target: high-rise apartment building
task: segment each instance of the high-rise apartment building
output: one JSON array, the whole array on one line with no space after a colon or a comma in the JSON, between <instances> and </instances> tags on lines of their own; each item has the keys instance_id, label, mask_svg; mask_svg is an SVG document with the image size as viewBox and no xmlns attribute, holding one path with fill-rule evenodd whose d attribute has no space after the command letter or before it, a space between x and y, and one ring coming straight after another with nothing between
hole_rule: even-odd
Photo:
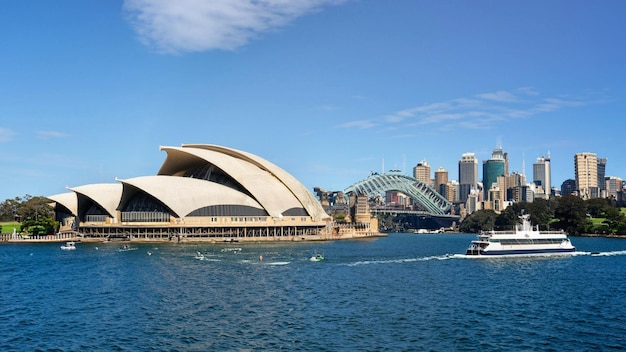
<instances>
[{"instance_id":1,"label":"high-rise apartment building","mask_svg":"<svg viewBox=\"0 0 626 352\"><path fill-rule=\"evenodd\" d=\"M442 189L442 185L447 187L448 181L448 171L441 167L440 167L435 171L434 176L434 186L435 190L445 197L447 198L446 193L447 191Z\"/></svg>"},{"instance_id":2,"label":"high-rise apartment building","mask_svg":"<svg viewBox=\"0 0 626 352\"><path fill-rule=\"evenodd\" d=\"M502 148L498 148L493 150L492 154L491 159L483 161L483 179L484 195L485 199L489 199L488 195L491 188L493 184L498 182L498 177L506 174L508 169L507 160L507 154L503 152Z\"/></svg>"},{"instance_id":3,"label":"high-rise apartment building","mask_svg":"<svg viewBox=\"0 0 626 352\"><path fill-rule=\"evenodd\" d=\"M549 198L551 190L551 161L549 153L547 158L543 156L537 159L537 160L533 165L533 182L541 192L535 195L539 198Z\"/></svg>"},{"instance_id":4,"label":"high-rise apartment building","mask_svg":"<svg viewBox=\"0 0 626 352\"><path fill-rule=\"evenodd\" d=\"M599 197L598 172L598 161L596 153L583 152L585 153L576 153L574 159L576 187L580 197L584 199L595 198Z\"/></svg>"},{"instance_id":5,"label":"high-rise apartment building","mask_svg":"<svg viewBox=\"0 0 626 352\"><path fill-rule=\"evenodd\" d=\"M430 178L431 170L430 165L424 160L420 162L413 168L414 178L430 186L432 186L431 176Z\"/></svg>"},{"instance_id":6,"label":"high-rise apartment building","mask_svg":"<svg viewBox=\"0 0 626 352\"><path fill-rule=\"evenodd\" d=\"M464 153L461 158L458 164L459 180L459 201L465 202L472 189L477 189L478 177L478 160L474 153Z\"/></svg>"},{"instance_id":7,"label":"high-rise apartment building","mask_svg":"<svg viewBox=\"0 0 626 352\"><path fill-rule=\"evenodd\" d=\"M622 178L610 176L609 177L605 177L605 185L607 193L607 196L612 198L615 199L619 199L619 194L623 192L622 186L623 182Z\"/></svg>"}]
</instances>

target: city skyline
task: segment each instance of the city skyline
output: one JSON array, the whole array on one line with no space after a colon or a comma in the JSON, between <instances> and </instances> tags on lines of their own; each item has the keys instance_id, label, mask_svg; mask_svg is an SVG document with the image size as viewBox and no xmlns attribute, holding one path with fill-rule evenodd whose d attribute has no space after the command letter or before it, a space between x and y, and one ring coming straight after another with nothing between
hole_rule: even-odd
<instances>
[{"instance_id":1,"label":"city skyline","mask_svg":"<svg viewBox=\"0 0 626 352\"><path fill-rule=\"evenodd\" d=\"M0 59L0 199L65 193L65 188L156 174L166 155L155 151L160 146L179 146L183 144L215 144L260 155L290 173L311 191L315 186L340 191L380 170L401 169L408 175L419 161L427 160L433 171L443 167L458 181L458 161L464 153L474 153L481 164L500 145L509 155L509 170L530 175L535 159L550 152L553 188L574 177L574 154L588 151L608 160L605 175L626 178L626 158L621 150L622 112L626 110L626 51L619 38L626 28L623 18L626 2L610 0L599 6L582 1L468 2L461 1L437 2L355 0L255 1L250 0L180 1L145 0L40 2L26 0L5 5L0 18L5 54Z\"/></svg>"}]
</instances>

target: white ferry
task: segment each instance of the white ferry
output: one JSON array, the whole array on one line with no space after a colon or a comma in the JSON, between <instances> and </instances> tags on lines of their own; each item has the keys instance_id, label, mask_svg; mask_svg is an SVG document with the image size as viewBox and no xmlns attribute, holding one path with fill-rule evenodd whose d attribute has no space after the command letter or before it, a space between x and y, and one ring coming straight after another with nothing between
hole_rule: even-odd
<instances>
[{"instance_id":1,"label":"white ferry","mask_svg":"<svg viewBox=\"0 0 626 352\"><path fill-rule=\"evenodd\" d=\"M569 254L574 253L575 249L564 231L539 231L538 226L532 226L529 219L530 214L522 214L520 217L522 223L515 226L515 231L488 231L480 233L477 240L472 241L466 252L467 256L518 256L564 254Z\"/></svg>"}]
</instances>

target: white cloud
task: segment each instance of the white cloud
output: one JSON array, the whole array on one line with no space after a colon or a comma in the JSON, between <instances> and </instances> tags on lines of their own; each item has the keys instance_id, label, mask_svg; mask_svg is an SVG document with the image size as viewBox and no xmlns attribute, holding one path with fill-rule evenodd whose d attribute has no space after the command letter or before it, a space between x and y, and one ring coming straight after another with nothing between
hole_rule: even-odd
<instances>
[{"instance_id":1,"label":"white cloud","mask_svg":"<svg viewBox=\"0 0 626 352\"><path fill-rule=\"evenodd\" d=\"M177 0L124 0L124 9L142 42L153 47L159 52L168 53L196 52L216 49L233 50L246 44L252 39L262 33L284 26L299 17L321 9L323 6L339 4L347 0Z\"/></svg>"},{"instance_id":2,"label":"white cloud","mask_svg":"<svg viewBox=\"0 0 626 352\"><path fill-rule=\"evenodd\" d=\"M405 109L384 115L376 119L372 119L347 122L336 127L358 127L362 128L383 127L387 130L428 125L438 127L443 130L454 128L483 129L493 128L504 122L515 119L528 118L541 113L548 113L564 109L588 105L590 102L580 99L543 98L533 89L524 87L511 91L500 91L478 94L470 98L458 98L447 101L431 103Z\"/></svg>"},{"instance_id":3,"label":"white cloud","mask_svg":"<svg viewBox=\"0 0 626 352\"><path fill-rule=\"evenodd\" d=\"M335 127L340 128L354 128L367 129L371 128L376 127L379 125L370 120L360 120L358 121L352 121L341 124Z\"/></svg>"},{"instance_id":4,"label":"white cloud","mask_svg":"<svg viewBox=\"0 0 626 352\"><path fill-rule=\"evenodd\" d=\"M12 140L14 135L15 135L15 132L9 129L0 127L0 143L3 143L8 142Z\"/></svg>"},{"instance_id":5,"label":"white cloud","mask_svg":"<svg viewBox=\"0 0 626 352\"><path fill-rule=\"evenodd\" d=\"M517 101L517 97L511 93L506 91L496 91L498 92L494 92L479 94L477 95L478 97L486 100L490 100L498 102L513 102Z\"/></svg>"},{"instance_id":6,"label":"white cloud","mask_svg":"<svg viewBox=\"0 0 626 352\"><path fill-rule=\"evenodd\" d=\"M42 131L36 131L36 135L41 139L60 138L68 137L69 135L65 133L56 131L46 131L40 130Z\"/></svg>"}]
</instances>

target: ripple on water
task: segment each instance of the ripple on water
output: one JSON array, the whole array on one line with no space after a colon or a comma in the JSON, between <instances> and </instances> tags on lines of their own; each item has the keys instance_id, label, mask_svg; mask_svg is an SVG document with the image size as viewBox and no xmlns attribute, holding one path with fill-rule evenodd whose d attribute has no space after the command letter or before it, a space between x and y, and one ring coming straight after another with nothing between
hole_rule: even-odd
<instances>
[{"instance_id":1,"label":"ripple on water","mask_svg":"<svg viewBox=\"0 0 626 352\"><path fill-rule=\"evenodd\" d=\"M331 351L353 350L374 351L430 350L481 351L521 350L545 351L560 350L565 346L574 350L607 350L625 346L624 327L626 283L619 279L626 270L626 255L620 255L615 241L577 241L577 247L610 254L600 256L582 255L564 258L521 258L510 260L471 260L445 255L465 248L470 238L462 235L432 237L392 235L385 239L352 242L246 245L235 251L223 251L220 245L160 245L158 251L151 245L138 245L138 250L118 253L117 246L81 244L74 253L61 252L56 245L0 246L0 291L3 303L0 307L0 324L10 327L0 341L0 350L88 350L140 351L145 350L216 350L239 351L276 350ZM315 264L307 259L316 253L323 253L327 260ZM193 259L197 251L217 261ZM284 265L270 265L266 263L289 263Z\"/></svg>"}]
</instances>

